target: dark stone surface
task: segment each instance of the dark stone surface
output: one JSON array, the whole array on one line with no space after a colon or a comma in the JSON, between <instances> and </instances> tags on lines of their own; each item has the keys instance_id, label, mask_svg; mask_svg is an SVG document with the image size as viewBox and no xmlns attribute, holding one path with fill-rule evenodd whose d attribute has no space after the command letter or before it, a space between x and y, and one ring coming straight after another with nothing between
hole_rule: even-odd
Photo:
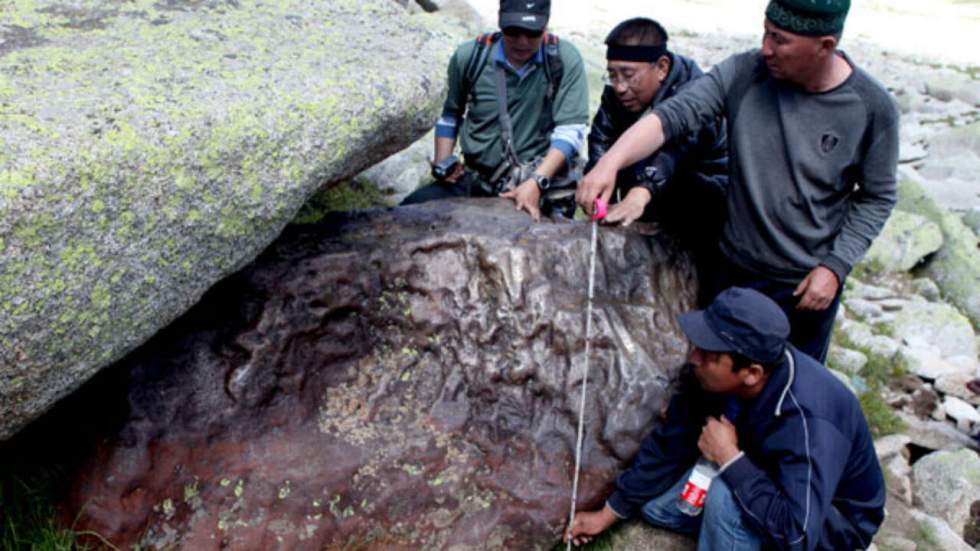
<instances>
[{"instance_id":1,"label":"dark stone surface","mask_svg":"<svg viewBox=\"0 0 980 551\"><path fill-rule=\"evenodd\" d=\"M590 226L584 222L535 224L501 200L472 200L351 214L317 226L292 227L250 266L212 289L197 307L122 362L128 377L128 418L77 474L66 510L78 530L95 530L122 549L138 542L149 547L195 549L355 548L360 549L547 549L557 542L568 513L579 393L584 365L584 334ZM600 228L581 507L598 507L667 398L669 380L687 349L673 316L693 304L694 282L690 263L668 237L649 231Z\"/></svg>"}]
</instances>

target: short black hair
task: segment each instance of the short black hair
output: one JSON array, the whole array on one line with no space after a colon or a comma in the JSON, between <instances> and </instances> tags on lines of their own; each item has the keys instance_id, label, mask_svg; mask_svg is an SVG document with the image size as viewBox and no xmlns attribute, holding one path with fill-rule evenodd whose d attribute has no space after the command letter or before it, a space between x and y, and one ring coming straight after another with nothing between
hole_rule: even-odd
<instances>
[{"instance_id":1,"label":"short black hair","mask_svg":"<svg viewBox=\"0 0 980 551\"><path fill-rule=\"evenodd\" d=\"M763 369L764 373L769 374L780 364L780 359L772 363L766 363L758 362L735 352L729 352L733 362L732 367L732 371L737 373L743 369L748 368L751 364L756 363L760 365Z\"/></svg>"},{"instance_id":2,"label":"short black hair","mask_svg":"<svg viewBox=\"0 0 980 551\"><path fill-rule=\"evenodd\" d=\"M664 44L668 41L668 35L665 29L657 22L651 19L642 17L636 17L621 22L609 33L605 40L606 46L658 46Z\"/></svg>"}]
</instances>

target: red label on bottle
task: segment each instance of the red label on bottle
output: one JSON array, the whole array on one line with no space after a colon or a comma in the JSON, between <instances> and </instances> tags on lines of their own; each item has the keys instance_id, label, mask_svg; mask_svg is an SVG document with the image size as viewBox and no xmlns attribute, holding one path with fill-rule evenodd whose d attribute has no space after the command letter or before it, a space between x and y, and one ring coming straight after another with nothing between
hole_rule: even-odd
<instances>
[{"instance_id":1,"label":"red label on bottle","mask_svg":"<svg viewBox=\"0 0 980 551\"><path fill-rule=\"evenodd\" d=\"M705 489L701 488L689 481L685 485L685 487L681 495L681 499L694 507L699 509L703 507L707 491Z\"/></svg>"}]
</instances>

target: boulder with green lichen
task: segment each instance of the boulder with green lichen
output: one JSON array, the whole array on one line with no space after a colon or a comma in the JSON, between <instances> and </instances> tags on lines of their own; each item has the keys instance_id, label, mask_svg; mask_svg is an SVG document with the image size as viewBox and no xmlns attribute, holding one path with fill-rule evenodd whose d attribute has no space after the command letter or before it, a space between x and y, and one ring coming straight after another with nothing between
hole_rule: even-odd
<instances>
[{"instance_id":1,"label":"boulder with green lichen","mask_svg":"<svg viewBox=\"0 0 980 551\"><path fill-rule=\"evenodd\" d=\"M903 272L911 269L927 256L937 251L943 244L943 236L938 225L919 215L907 213L900 210L894 210L880 233L873 242L863 262L870 266L868 271Z\"/></svg>"},{"instance_id":2,"label":"boulder with green lichen","mask_svg":"<svg viewBox=\"0 0 980 551\"><path fill-rule=\"evenodd\" d=\"M972 450L964 449L956 451L938 451L925 456L913 465L917 502L926 513L943 519L960 535L970 518L970 508L972 503L980 499L980 457Z\"/></svg>"},{"instance_id":3,"label":"boulder with green lichen","mask_svg":"<svg viewBox=\"0 0 980 551\"><path fill-rule=\"evenodd\" d=\"M975 328L980 324L980 295L977 291L980 287L980 255L978 251L980 239L963 221L959 216L945 211L925 190L922 185L911 180L899 181L899 197L898 208L904 211L919 214L938 224L944 239L944 245L932 257L921 270L923 274L931 278L939 286L945 299L953 304L969 317Z\"/></svg>"},{"instance_id":4,"label":"boulder with green lichen","mask_svg":"<svg viewBox=\"0 0 980 551\"><path fill-rule=\"evenodd\" d=\"M132 349L195 303L212 284L243 266L275 238L312 193L351 176L415 140L432 125L444 92L443 66L457 39L429 14L411 15L389 0L165 2L136 0L129 2L88 2L80 7L52 1L6 3L0 13L0 438L8 437L103 367Z\"/></svg>"}]
</instances>

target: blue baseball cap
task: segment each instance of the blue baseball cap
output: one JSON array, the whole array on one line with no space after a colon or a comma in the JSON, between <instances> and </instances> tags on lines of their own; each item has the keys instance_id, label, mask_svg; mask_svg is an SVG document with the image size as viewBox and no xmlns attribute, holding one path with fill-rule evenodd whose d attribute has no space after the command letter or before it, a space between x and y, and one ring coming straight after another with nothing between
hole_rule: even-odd
<instances>
[{"instance_id":1,"label":"blue baseball cap","mask_svg":"<svg viewBox=\"0 0 980 551\"><path fill-rule=\"evenodd\" d=\"M783 353L790 330L788 319L782 310L772 299L753 289L733 287L721 292L705 310L689 312L678 315L678 321L685 334L694 345L703 350L715 352L734 352L762 364L776 363Z\"/></svg>"}]
</instances>

